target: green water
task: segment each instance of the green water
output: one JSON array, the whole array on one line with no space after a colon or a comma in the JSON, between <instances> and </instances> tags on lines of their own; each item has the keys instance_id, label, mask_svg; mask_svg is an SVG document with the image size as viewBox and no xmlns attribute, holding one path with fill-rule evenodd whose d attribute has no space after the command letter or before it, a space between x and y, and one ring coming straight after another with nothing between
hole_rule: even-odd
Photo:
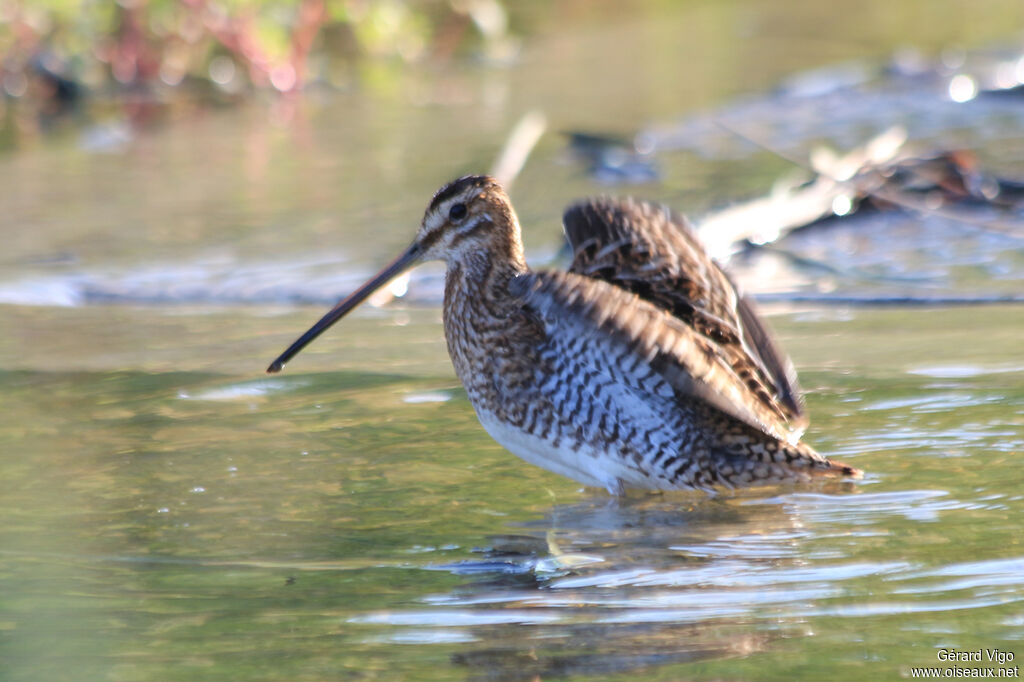
<instances>
[{"instance_id":1,"label":"green water","mask_svg":"<svg viewBox=\"0 0 1024 682\"><path fill-rule=\"evenodd\" d=\"M436 312L416 309L359 315L282 375L267 379L246 368L246 359L269 358L309 314L233 311L19 308L2 308L5 329L59 329L61 338L33 347L6 339L1 351L16 365L1 374L4 458L0 540L0 652L4 679L321 679L354 676L391 679L517 679L578 674L597 679L676 678L896 677L911 666L935 664L935 647L1020 649L1024 584L1019 458L1024 440L1024 372L1018 349L1024 309L991 307L914 310L793 311L771 317L803 372L814 422L809 441L869 472L864 482L811 489L767 489L709 499L699 495L636 495L619 502L517 461L483 434L444 357ZM173 331L179 340L120 368L140 333ZM81 349L77 363L68 361L68 338ZM364 346L367 336L386 340L371 350Z\"/></svg>"},{"instance_id":2,"label":"green water","mask_svg":"<svg viewBox=\"0 0 1024 682\"><path fill-rule=\"evenodd\" d=\"M495 444L480 428L447 360L436 299L388 307L361 309L272 378L261 371L323 308L286 305L290 297L336 298L407 242L432 190L458 172L486 169L515 119L532 107L546 111L550 127L629 131L770 87L792 71L863 56L883 57L902 45L974 47L1018 38L1022 7L1015 2L865 2L841 11L813 2L656 3L588 16L568 2L526 39L520 64L502 69L464 64L367 81L359 91L173 118L162 128L138 131L126 148L96 155L64 139L0 159L4 252L0 257L0 449L0 680L174 680L897 679L938 661L939 649L1000 649L1024 658L1024 496L1020 463L1024 442L1024 308L1015 306L913 307L771 306L766 311L800 372L812 420L807 442L868 472L863 482L721 494L632 495L620 501L524 464ZM559 137L544 137L513 190L531 252L546 257L557 249L559 208L575 195L632 191L696 211L764 190L787 163L764 153L723 161L687 153L665 158L663 182L639 188L603 188L567 159ZM1014 289L1020 260L1011 250L994 291ZM960 280L988 292L992 274L979 268ZM997 145L1005 156L1021 145L1019 135Z\"/></svg>"}]
</instances>

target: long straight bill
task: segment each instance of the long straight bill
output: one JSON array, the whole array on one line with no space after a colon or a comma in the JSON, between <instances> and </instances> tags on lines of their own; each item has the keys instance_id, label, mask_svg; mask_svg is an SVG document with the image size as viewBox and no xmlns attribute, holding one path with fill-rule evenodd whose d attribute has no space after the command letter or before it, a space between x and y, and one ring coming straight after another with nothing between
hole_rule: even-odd
<instances>
[{"instance_id":1,"label":"long straight bill","mask_svg":"<svg viewBox=\"0 0 1024 682\"><path fill-rule=\"evenodd\" d=\"M392 279L415 264L420 254L419 244L414 243L401 255L353 293L341 301L275 359L267 369L268 374L281 371L286 363L311 342L373 293Z\"/></svg>"}]
</instances>

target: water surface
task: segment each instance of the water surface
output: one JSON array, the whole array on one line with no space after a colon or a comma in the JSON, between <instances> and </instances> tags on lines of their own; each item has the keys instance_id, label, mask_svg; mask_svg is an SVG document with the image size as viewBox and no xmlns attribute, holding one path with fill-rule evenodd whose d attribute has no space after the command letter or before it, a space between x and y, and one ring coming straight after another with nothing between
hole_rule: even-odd
<instances>
[{"instance_id":1,"label":"water surface","mask_svg":"<svg viewBox=\"0 0 1024 682\"><path fill-rule=\"evenodd\" d=\"M522 64L502 70L464 64L444 73L418 73L392 86L187 117L157 130L137 131L126 147L101 152L58 142L0 159L5 246L0 276L0 678L7 680L340 679L853 679L909 677L912 666L938 665L938 649L1000 648L1024 657L1024 555L1020 458L1024 443L1024 309L1011 305L872 307L779 298L766 308L808 391L809 443L868 472L864 481L722 494L632 495L620 501L524 464L491 441L479 426L446 358L437 302L438 269L416 276L410 299L385 308L363 308L272 378L261 371L322 309L297 302L331 302L407 242L431 191L452 175L488 167L510 126L526 109L541 107L555 129L584 128L625 132L684 125L703 110L734 111L751 95L770 108L775 84L799 70L857 58L885 61L897 47L989 46L1007 38L1020 4L991 2L985 12L957 3L863 3L854 13L798 1L765 8L741 2L685 5L540 33L525 44ZM904 217L890 242L882 222L808 232L783 246L839 267L833 286L854 295L1020 293L1020 240ZM712 159L694 146L658 156L662 181L624 189L698 212L764 191L787 163L758 150ZM556 261L558 210L571 197L605 191L552 135L543 140L514 189L533 263ZM1021 136L1007 126L997 139L969 135L1008 173ZM821 274L795 271L820 291ZM749 281L777 281L755 267Z\"/></svg>"},{"instance_id":2,"label":"water surface","mask_svg":"<svg viewBox=\"0 0 1024 682\"><path fill-rule=\"evenodd\" d=\"M518 462L483 434L443 355L436 311L417 309L361 314L280 376L262 378L238 358L272 351L306 318L298 312L268 317L259 310L129 310L117 307L66 312L56 308L5 308L5 328L60 330L45 344L5 341L3 354L16 359L2 375L4 490L2 500L3 658L8 679L320 678L358 672L385 677L513 679L580 674L604 677L639 671L656 679L823 675L856 679L933 663L934 648L1013 647L1023 634L1024 558L1018 529L1024 502L1017 488L1024 393L1017 332L1024 318L1016 306L903 311L862 309L793 311L771 317L802 369L814 422L809 441L869 472L864 482L724 495L634 495L620 501ZM139 333L179 338L123 368Z\"/></svg>"}]
</instances>

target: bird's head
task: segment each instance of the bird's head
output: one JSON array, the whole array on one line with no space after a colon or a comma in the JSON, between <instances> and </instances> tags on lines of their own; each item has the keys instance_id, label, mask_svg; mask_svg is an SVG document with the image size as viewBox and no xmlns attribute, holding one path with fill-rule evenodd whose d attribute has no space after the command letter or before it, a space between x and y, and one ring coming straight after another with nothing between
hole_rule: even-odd
<instances>
[{"instance_id":1,"label":"bird's head","mask_svg":"<svg viewBox=\"0 0 1024 682\"><path fill-rule=\"evenodd\" d=\"M427 208L413 244L409 249L418 251L418 261L442 260L449 264L463 262L477 258L506 258L520 254L522 248L518 221L507 194L494 178L487 176L465 176L445 185L435 194Z\"/></svg>"},{"instance_id":2,"label":"bird's head","mask_svg":"<svg viewBox=\"0 0 1024 682\"><path fill-rule=\"evenodd\" d=\"M268 367L268 372L277 372L310 342L396 276L424 261L443 260L451 267L455 264L470 266L500 262L518 269L524 267L519 224L507 194L494 178L482 176L464 176L449 183L436 192L427 209L412 244L398 257L358 289L340 302L295 342Z\"/></svg>"}]
</instances>

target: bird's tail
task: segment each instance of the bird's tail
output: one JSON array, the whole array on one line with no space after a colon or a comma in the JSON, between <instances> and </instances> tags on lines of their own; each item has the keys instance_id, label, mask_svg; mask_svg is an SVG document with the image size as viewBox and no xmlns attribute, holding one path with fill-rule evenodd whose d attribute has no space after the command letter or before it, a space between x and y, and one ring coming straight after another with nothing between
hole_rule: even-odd
<instances>
[{"instance_id":1,"label":"bird's tail","mask_svg":"<svg viewBox=\"0 0 1024 682\"><path fill-rule=\"evenodd\" d=\"M792 451L794 459L789 462L794 470L803 470L814 476L846 477L854 479L862 479L864 474L862 470L838 461L830 459L822 455L810 446L802 442L798 442L792 445L786 444L784 451Z\"/></svg>"},{"instance_id":2,"label":"bird's tail","mask_svg":"<svg viewBox=\"0 0 1024 682\"><path fill-rule=\"evenodd\" d=\"M722 443L712 460L717 460L713 477L717 483L732 487L781 483L789 481L806 481L818 477L845 477L856 479L864 477L861 470L841 462L828 459L803 442L789 443L777 440L769 436L763 436L741 442Z\"/></svg>"}]
</instances>

